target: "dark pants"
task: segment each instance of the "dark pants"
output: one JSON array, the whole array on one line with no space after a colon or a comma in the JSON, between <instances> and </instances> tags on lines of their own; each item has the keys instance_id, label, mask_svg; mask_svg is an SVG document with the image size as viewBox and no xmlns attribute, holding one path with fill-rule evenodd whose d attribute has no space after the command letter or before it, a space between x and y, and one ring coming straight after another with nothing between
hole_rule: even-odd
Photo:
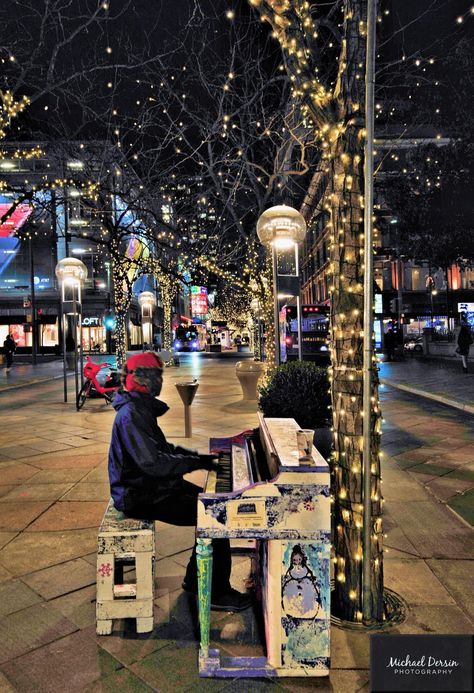
<instances>
[{"instance_id":1,"label":"dark pants","mask_svg":"<svg viewBox=\"0 0 474 693\"><path fill-rule=\"evenodd\" d=\"M184 481L183 489L176 489L171 497L154 499L149 497L140 499L132 493L125 495L124 503L125 507L124 511L127 516L142 519L157 520L178 526L196 526L197 520L197 496L201 492L200 488L188 482ZM212 543L213 549L213 563L212 586L213 594L217 595L226 593L230 589L231 557L229 539L214 539ZM185 579L187 586L192 590L197 592L196 544L195 544L187 567Z\"/></svg>"},{"instance_id":2,"label":"dark pants","mask_svg":"<svg viewBox=\"0 0 474 693\"><path fill-rule=\"evenodd\" d=\"M6 363L6 367L9 368L11 367L13 360L13 353L8 351L5 352Z\"/></svg>"}]
</instances>

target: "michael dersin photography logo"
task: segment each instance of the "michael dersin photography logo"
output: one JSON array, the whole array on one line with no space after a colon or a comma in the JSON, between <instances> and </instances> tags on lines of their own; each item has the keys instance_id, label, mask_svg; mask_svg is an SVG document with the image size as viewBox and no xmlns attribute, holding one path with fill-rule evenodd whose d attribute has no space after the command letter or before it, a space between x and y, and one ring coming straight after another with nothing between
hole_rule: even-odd
<instances>
[{"instance_id":1,"label":"michael dersin photography logo","mask_svg":"<svg viewBox=\"0 0 474 693\"><path fill-rule=\"evenodd\" d=\"M473 691L472 682L472 636L456 635L400 635L379 634L371 636L371 689L372 693L421 691L432 692L441 691L446 692L450 691L460 693Z\"/></svg>"}]
</instances>

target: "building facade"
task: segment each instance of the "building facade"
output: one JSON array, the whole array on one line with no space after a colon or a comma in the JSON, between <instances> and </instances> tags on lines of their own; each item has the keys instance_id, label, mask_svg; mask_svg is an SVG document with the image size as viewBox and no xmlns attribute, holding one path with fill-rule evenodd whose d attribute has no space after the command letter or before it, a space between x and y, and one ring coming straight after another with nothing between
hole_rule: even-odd
<instances>
[{"instance_id":1,"label":"building facade","mask_svg":"<svg viewBox=\"0 0 474 693\"><path fill-rule=\"evenodd\" d=\"M59 353L62 347L60 294L55 272L57 262L67 256L78 257L87 266L88 274L83 290L82 317L82 341L84 350L91 352L112 352L114 345L114 320L115 300L111 257L104 239L107 232L101 215L85 201L91 194L90 185L99 179L113 191L114 178L120 175L122 181L128 172L121 166L122 160L107 143L80 144L75 143L54 147L35 143L3 144L0 169L0 346L9 333L17 342L17 353L32 353L33 343L38 354ZM163 309L158 282L151 275L143 275L133 282L131 299L127 319L127 345L129 349L140 349L143 343L142 312L138 299L141 292L150 291L157 297L152 316L153 338L160 345L162 341ZM130 224L130 233L124 235L124 253L133 261L142 251L139 231ZM125 218L124 209L126 202L122 183L116 194L110 194L111 214ZM153 252L153 245L148 243L147 252Z\"/></svg>"}]
</instances>

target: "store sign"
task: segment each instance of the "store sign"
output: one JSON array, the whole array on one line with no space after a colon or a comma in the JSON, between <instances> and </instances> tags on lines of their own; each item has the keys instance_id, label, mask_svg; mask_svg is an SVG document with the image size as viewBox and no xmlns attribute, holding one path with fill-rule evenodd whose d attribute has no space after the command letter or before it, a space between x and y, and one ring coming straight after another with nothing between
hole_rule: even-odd
<instances>
[{"instance_id":1,"label":"store sign","mask_svg":"<svg viewBox=\"0 0 474 693\"><path fill-rule=\"evenodd\" d=\"M190 292L191 304L191 312L192 316L206 315L209 311L208 300L208 292L206 287L191 286Z\"/></svg>"},{"instance_id":2,"label":"store sign","mask_svg":"<svg viewBox=\"0 0 474 693\"><path fill-rule=\"evenodd\" d=\"M82 326L85 327L94 327L99 326L100 322L100 321L99 317L84 317L82 320Z\"/></svg>"},{"instance_id":3,"label":"store sign","mask_svg":"<svg viewBox=\"0 0 474 693\"><path fill-rule=\"evenodd\" d=\"M374 310L375 314L383 314L382 294L375 294L374 297L374 306L375 306Z\"/></svg>"},{"instance_id":4,"label":"store sign","mask_svg":"<svg viewBox=\"0 0 474 693\"><path fill-rule=\"evenodd\" d=\"M461 302L459 303L458 304L458 311L459 313L464 312L470 312L468 313L474 312L474 302Z\"/></svg>"},{"instance_id":5,"label":"store sign","mask_svg":"<svg viewBox=\"0 0 474 693\"><path fill-rule=\"evenodd\" d=\"M44 285L44 284L48 284L50 283L50 279L51 278L47 277L34 276L34 282L35 286L39 286L40 287Z\"/></svg>"}]
</instances>

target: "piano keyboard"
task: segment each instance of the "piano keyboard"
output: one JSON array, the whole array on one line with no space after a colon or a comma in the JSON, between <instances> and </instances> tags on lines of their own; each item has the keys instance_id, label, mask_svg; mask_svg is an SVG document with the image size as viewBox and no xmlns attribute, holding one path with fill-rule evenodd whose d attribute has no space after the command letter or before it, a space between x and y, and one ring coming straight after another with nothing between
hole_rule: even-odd
<instances>
[{"instance_id":1,"label":"piano keyboard","mask_svg":"<svg viewBox=\"0 0 474 693\"><path fill-rule=\"evenodd\" d=\"M271 476L262 451L259 436L254 433L245 436L243 441L237 436L238 441L237 445L230 438L230 451L219 450L219 470L209 472L205 492L210 493L229 493L240 491L253 484L270 479Z\"/></svg>"}]
</instances>

